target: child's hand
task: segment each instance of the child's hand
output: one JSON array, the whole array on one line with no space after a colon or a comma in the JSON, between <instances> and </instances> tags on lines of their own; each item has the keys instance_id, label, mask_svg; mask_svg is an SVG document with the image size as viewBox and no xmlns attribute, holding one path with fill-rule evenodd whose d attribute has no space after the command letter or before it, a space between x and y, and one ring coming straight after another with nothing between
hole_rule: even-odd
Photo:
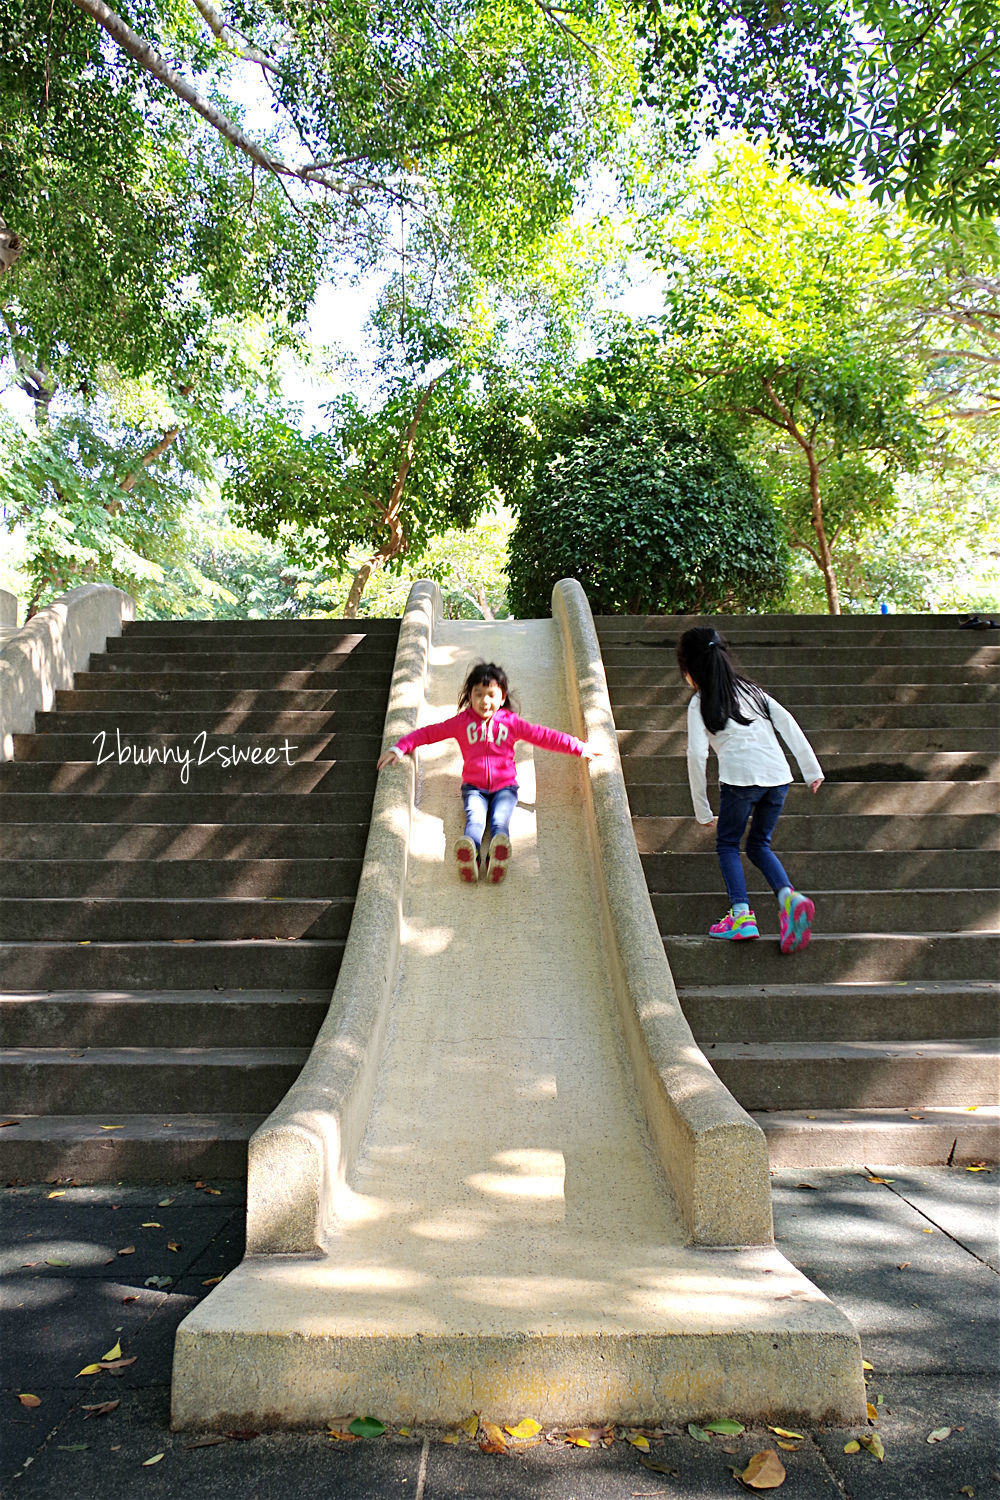
<instances>
[{"instance_id":1,"label":"child's hand","mask_svg":"<svg viewBox=\"0 0 1000 1500\"><path fill-rule=\"evenodd\" d=\"M816 794L823 783L824 778L821 777L811 782L810 787L812 793Z\"/></svg>"},{"instance_id":2,"label":"child's hand","mask_svg":"<svg viewBox=\"0 0 1000 1500\"><path fill-rule=\"evenodd\" d=\"M401 763L402 758L391 749L382 754L377 763L377 769L380 771L393 763Z\"/></svg>"},{"instance_id":3,"label":"child's hand","mask_svg":"<svg viewBox=\"0 0 1000 1500\"><path fill-rule=\"evenodd\" d=\"M604 758L604 752L588 742L584 746L581 752L581 759L589 761Z\"/></svg>"},{"instance_id":4,"label":"child's hand","mask_svg":"<svg viewBox=\"0 0 1000 1500\"><path fill-rule=\"evenodd\" d=\"M717 823L717 817L712 817L709 821L705 822L699 821L699 826L706 828L714 828Z\"/></svg>"}]
</instances>

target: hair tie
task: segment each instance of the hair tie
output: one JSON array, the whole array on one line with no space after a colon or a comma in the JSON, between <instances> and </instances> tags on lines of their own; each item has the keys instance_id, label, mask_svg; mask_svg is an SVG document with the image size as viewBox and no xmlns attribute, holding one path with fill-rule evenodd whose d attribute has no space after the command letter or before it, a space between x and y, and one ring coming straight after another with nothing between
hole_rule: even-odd
<instances>
[{"instance_id":1,"label":"hair tie","mask_svg":"<svg viewBox=\"0 0 1000 1500\"><path fill-rule=\"evenodd\" d=\"M707 643L707 647L712 647L716 646L717 642L715 638L711 638Z\"/></svg>"}]
</instances>

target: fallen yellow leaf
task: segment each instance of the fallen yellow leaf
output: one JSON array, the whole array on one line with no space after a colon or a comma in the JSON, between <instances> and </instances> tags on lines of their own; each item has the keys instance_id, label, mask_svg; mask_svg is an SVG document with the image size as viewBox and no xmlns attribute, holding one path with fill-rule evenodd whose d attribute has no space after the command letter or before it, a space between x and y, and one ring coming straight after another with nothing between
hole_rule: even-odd
<instances>
[{"instance_id":1,"label":"fallen yellow leaf","mask_svg":"<svg viewBox=\"0 0 1000 1500\"><path fill-rule=\"evenodd\" d=\"M532 1418L524 1418L515 1425L505 1425L504 1430L511 1436L519 1440L527 1440L536 1436L542 1429L542 1425Z\"/></svg>"},{"instance_id":2,"label":"fallen yellow leaf","mask_svg":"<svg viewBox=\"0 0 1000 1500\"><path fill-rule=\"evenodd\" d=\"M783 1450L793 1452L798 1452L798 1444L780 1440L777 1440L777 1446Z\"/></svg>"},{"instance_id":3,"label":"fallen yellow leaf","mask_svg":"<svg viewBox=\"0 0 1000 1500\"><path fill-rule=\"evenodd\" d=\"M19 1402L26 1408L35 1408L41 1406L41 1399L32 1393L21 1393L18 1397Z\"/></svg>"},{"instance_id":4,"label":"fallen yellow leaf","mask_svg":"<svg viewBox=\"0 0 1000 1500\"><path fill-rule=\"evenodd\" d=\"M221 1282L223 1278L222 1274L202 1281L202 1285L207 1286L215 1285Z\"/></svg>"},{"instance_id":5,"label":"fallen yellow leaf","mask_svg":"<svg viewBox=\"0 0 1000 1500\"><path fill-rule=\"evenodd\" d=\"M878 1413L876 1407L871 1402L867 1402L867 1415L870 1422L875 1423L878 1419Z\"/></svg>"},{"instance_id":6,"label":"fallen yellow leaf","mask_svg":"<svg viewBox=\"0 0 1000 1500\"><path fill-rule=\"evenodd\" d=\"M642 1434L626 1434L626 1440L634 1447L644 1452L648 1452L650 1448L649 1440Z\"/></svg>"},{"instance_id":7,"label":"fallen yellow leaf","mask_svg":"<svg viewBox=\"0 0 1000 1500\"><path fill-rule=\"evenodd\" d=\"M459 1429L471 1438L475 1438L479 1427L479 1413L472 1413L459 1424Z\"/></svg>"},{"instance_id":8,"label":"fallen yellow leaf","mask_svg":"<svg viewBox=\"0 0 1000 1500\"><path fill-rule=\"evenodd\" d=\"M885 1451L881 1438L877 1432L860 1435L859 1440L862 1446L881 1462L884 1461Z\"/></svg>"},{"instance_id":9,"label":"fallen yellow leaf","mask_svg":"<svg viewBox=\"0 0 1000 1500\"><path fill-rule=\"evenodd\" d=\"M844 1447L843 1451L846 1453L852 1454L860 1452L861 1444L856 1440L850 1440Z\"/></svg>"},{"instance_id":10,"label":"fallen yellow leaf","mask_svg":"<svg viewBox=\"0 0 1000 1500\"><path fill-rule=\"evenodd\" d=\"M752 1456L746 1468L739 1476L743 1483L756 1489L778 1488L786 1479L786 1471L778 1455L771 1449L760 1451Z\"/></svg>"},{"instance_id":11,"label":"fallen yellow leaf","mask_svg":"<svg viewBox=\"0 0 1000 1500\"><path fill-rule=\"evenodd\" d=\"M107 1125L103 1124L99 1127L103 1130L116 1130L125 1128L123 1124L117 1124Z\"/></svg>"},{"instance_id":12,"label":"fallen yellow leaf","mask_svg":"<svg viewBox=\"0 0 1000 1500\"><path fill-rule=\"evenodd\" d=\"M65 1190L56 1190L51 1192L46 1196L50 1199L57 1198L65 1195Z\"/></svg>"},{"instance_id":13,"label":"fallen yellow leaf","mask_svg":"<svg viewBox=\"0 0 1000 1500\"><path fill-rule=\"evenodd\" d=\"M804 1439L804 1435L798 1432L786 1429L782 1427L768 1425L768 1429L778 1437L802 1440Z\"/></svg>"},{"instance_id":14,"label":"fallen yellow leaf","mask_svg":"<svg viewBox=\"0 0 1000 1500\"><path fill-rule=\"evenodd\" d=\"M863 1360L862 1365L863 1370L867 1370L870 1371L874 1370L874 1366L869 1362L867 1360Z\"/></svg>"},{"instance_id":15,"label":"fallen yellow leaf","mask_svg":"<svg viewBox=\"0 0 1000 1500\"><path fill-rule=\"evenodd\" d=\"M328 1436L332 1439L343 1442L352 1442L362 1440L354 1434L340 1429L328 1428Z\"/></svg>"},{"instance_id":16,"label":"fallen yellow leaf","mask_svg":"<svg viewBox=\"0 0 1000 1500\"><path fill-rule=\"evenodd\" d=\"M502 1431L498 1425L489 1421L482 1420L480 1424L481 1428L479 1446L484 1453L493 1454L503 1453L507 1451L507 1444Z\"/></svg>"},{"instance_id":17,"label":"fallen yellow leaf","mask_svg":"<svg viewBox=\"0 0 1000 1500\"><path fill-rule=\"evenodd\" d=\"M154 1227L159 1228L163 1225L158 1221L144 1221L140 1227Z\"/></svg>"},{"instance_id":18,"label":"fallen yellow leaf","mask_svg":"<svg viewBox=\"0 0 1000 1500\"><path fill-rule=\"evenodd\" d=\"M78 1374L79 1375L75 1378L100 1372L101 1367L100 1363L91 1363L84 1367Z\"/></svg>"},{"instance_id":19,"label":"fallen yellow leaf","mask_svg":"<svg viewBox=\"0 0 1000 1500\"><path fill-rule=\"evenodd\" d=\"M120 1341L116 1341L112 1349L102 1356L102 1361L114 1361L122 1358L122 1351Z\"/></svg>"},{"instance_id":20,"label":"fallen yellow leaf","mask_svg":"<svg viewBox=\"0 0 1000 1500\"><path fill-rule=\"evenodd\" d=\"M453 1431L445 1434L442 1438L442 1442L449 1445L455 1445L459 1443L462 1435L458 1432Z\"/></svg>"},{"instance_id":21,"label":"fallen yellow leaf","mask_svg":"<svg viewBox=\"0 0 1000 1500\"><path fill-rule=\"evenodd\" d=\"M143 1461L142 1466L151 1466L157 1463L164 1458L165 1454L162 1452L154 1455L148 1459Z\"/></svg>"}]
</instances>

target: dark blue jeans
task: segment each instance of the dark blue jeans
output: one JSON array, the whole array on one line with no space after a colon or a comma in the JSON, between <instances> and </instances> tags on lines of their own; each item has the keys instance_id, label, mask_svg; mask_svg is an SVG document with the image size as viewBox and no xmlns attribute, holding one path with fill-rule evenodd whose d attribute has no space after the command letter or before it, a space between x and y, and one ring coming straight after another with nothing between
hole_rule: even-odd
<instances>
[{"instance_id":1,"label":"dark blue jeans","mask_svg":"<svg viewBox=\"0 0 1000 1500\"><path fill-rule=\"evenodd\" d=\"M518 789L515 783L488 793L466 783L462 783L461 791L466 818L465 835L473 839L478 849L481 845L484 833L488 825L491 839L497 833L508 834L512 815L517 802Z\"/></svg>"},{"instance_id":2,"label":"dark blue jeans","mask_svg":"<svg viewBox=\"0 0 1000 1500\"><path fill-rule=\"evenodd\" d=\"M770 845L770 840L779 818L789 786L736 786L720 783L720 799L716 835L716 850L731 905L748 902L746 882L740 855L740 845L748 820L751 824L746 846L747 857L761 870L775 894L792 883Z\"/></svg>"}]
</instances>

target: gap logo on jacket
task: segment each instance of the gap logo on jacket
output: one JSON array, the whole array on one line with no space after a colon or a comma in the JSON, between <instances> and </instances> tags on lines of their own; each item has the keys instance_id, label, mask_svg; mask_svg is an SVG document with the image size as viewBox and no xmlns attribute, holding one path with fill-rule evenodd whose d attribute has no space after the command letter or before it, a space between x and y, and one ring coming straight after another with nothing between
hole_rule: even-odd
<instances>
[{"instance_id":1,"label":"gap logo on jacket","mask_svg":"<svg viewBox=\"0 0 1000 1500\"><path fill-rule=\"evenodd\" d=\"M576 737L548 727L531 723L504 706L487 719L481 717L469 706L451 718L416 730L401 738L392 749L402 757L419 746L437 743L453 737L458 743L463 755L463 782L485 792L516 785L515 746L519 740L547 750L580 756L585 744Z\"/></svg>"}]
</instances>

